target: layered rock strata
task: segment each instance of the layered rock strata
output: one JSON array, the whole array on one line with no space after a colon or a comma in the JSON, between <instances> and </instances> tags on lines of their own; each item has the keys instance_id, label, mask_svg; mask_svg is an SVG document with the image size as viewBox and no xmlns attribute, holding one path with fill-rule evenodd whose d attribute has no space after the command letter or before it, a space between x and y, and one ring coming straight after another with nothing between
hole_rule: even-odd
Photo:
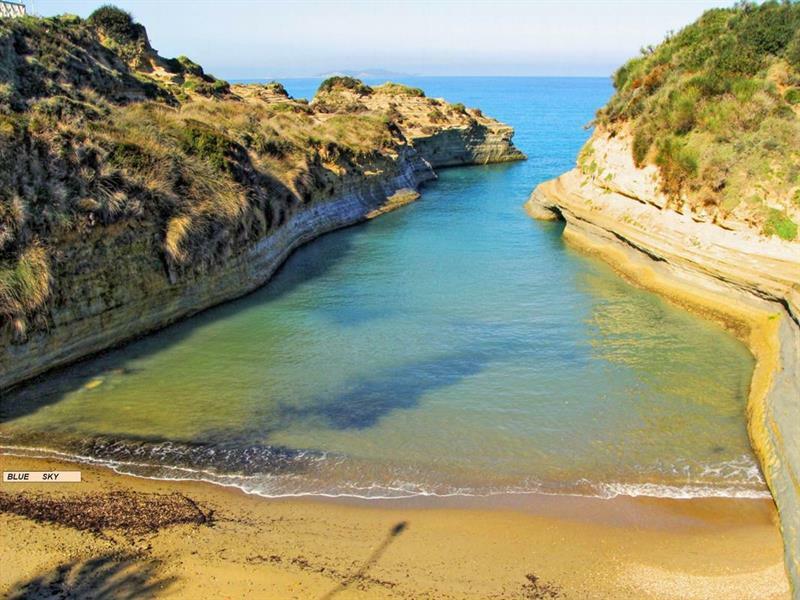
<instances>
[{"instance_id":1,"label":"layered rock strata","mask_svg":"<svg viewBox=\"0 0 800 600\"><path fill-rule=\"evenodd\" d=\"M159 258L160 233L155 229L143 229L137 224L122 224L110 231L103 230L88 238L79 238L59 249L62 259L57 266L58 297L61 301L49 309L49 328L29 334L23 343L13 343L10 330L0 334L0 389L8 388L43 372L164 327L178 320L225 301L239 297L263 285L295 248L323 234L390 211L418 198L413 192L436 176L425 154L439 154L436 142L431 140L420 153L412 147L401 152L389 169L385 165L373 176L348 177L338 182L333 197L300 208L275 230L253 244L243 247L212 268L177 278L172 277ZM458 151L451 142L440 152L452 156L447 165L482 163L505 157L491 135L485 153L478 141ZM516 158L518 153L507 136L506 152ZM463 158L459 161L451 159L454 152ZM504 136L508 128L501 127ZM460 132L452 134L461 139Z\"/></svg>"},{"instance_id":2,"label":"layered rock strata","mask_svg":"<svg viewBox=\"0 0 800 600\"><path fill-rule=\"evenodd\" d=\"M597 131L589 144L593 151L592 169L577 168L553 180L538 185L525 205L529 214L536 219L562 219L566 224L563 235L571 242L605 259L633 282L660 293L691 310L723 323L747 343L757 360L747 406L748 429L753 446L778 509L785 546L786 566L797 597L800 585L800 243L765 237L747 227L720 226L691 213L684 214L672 209L661 190L657 167L635 168L628 137Z\"/></svg>"},{"instance_id":3,"label":"layered rock strata","mask_svg":"<svg viewBox=\"0 0 800 600\"><path fill-rule=\"evenodd\" d=\"M122 10L105 5L85 20L72 16L0 21L0 64L11 74L0 104L0 392L51 369L130 340L263 285L294 248L322 234L392 210L416 199L420 185L436 177L432 168L524 159L511 140L514 130L477 110L425 96L423 90L389 82L374 89L353 78L333 77L322 83L312 102L292 98L280 83L233 85L212 76L187 57L163 58L151 46L145 29Z\"/></svg>"}]
</instances>

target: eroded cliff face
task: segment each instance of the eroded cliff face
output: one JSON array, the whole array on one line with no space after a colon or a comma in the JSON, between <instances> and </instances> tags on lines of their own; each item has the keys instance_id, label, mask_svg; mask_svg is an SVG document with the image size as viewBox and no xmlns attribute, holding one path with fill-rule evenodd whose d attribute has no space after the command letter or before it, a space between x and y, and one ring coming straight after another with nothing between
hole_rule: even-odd
<instances>
[{"instance_id":1,"label":"eroded cliff face","mask_svg":"<svg viewBox=\"0 0 800 600\"><path fill-rule=\"evenodd\" d=\"M202 310L247 293L266 283L275 271L295 248L327 232L388 212L418 197L414 192L424 183L437 177L424 153L451 156L448 165L464 165L516 159L518 154L509 137L504 151L494 141L483 148L479 142L459 148L451 141L441 150L435 139L427 142L423 153L410 146L399 153L394 161L380 161L372 172L349 174L337 179L330 190L312 190L319 198L306 205L289 206L281 218L283 223L259 239L232 247L221 260L180 269L179 274L162 256L163 233L157 223L126 222L60 243L53 278L56 284L49 300L45 326L29 331L23 340L15 339L13 330L5 327L0 334L0 389L7 388L48 370L153 331ZM452 134L455 139L463 139L458 128ZM447 133L436 135L448 140Z\"/></svg>"},{"instance_id":2,"label":"eroded cliff face","mask_svg":"<svg viewBox=\"0 0 800 600\"><path fill-rule=\"evenodd\" d=\"M513 161L525 158L521 153L508 151L514 131L510 127L500 126L490 127L484 124L475 123L464 127L446 129L432 135L412 138L413 144L424 157L435 167L457 166L464 164L482 164Z\"/></svg>"},{"instance_id":3,"label":"eroded cliff face","mask_svg":"<svg viewBox=\"0 0 800 600\"><path fill-rule=\"evenodd\" d=\"M11 329L4 330L0 340L3 352L0 358L0 389L11 386L45 371L158 329L204 309L245 294L264 284L295 248L327 232L359 222L386 205L389 198L399 190L418 188L420 184L436 178L433 170L413 149L409 149L393 164L371 177L347 177L340 180L330 198L287 211L283 224L261 238L232 250L224 260L183 270L179 275L171 271L161 256L161 231L152 223L124 223L60 245L58 262L53 278L57 282L49 304L48 327L34 330L21 342L14 340Z\"/></svg>"},{"instance_id":4,"label":"eroded cliff face","mask_svg":"<svg viewBox=\"0 0 800 600\"><path fill-rule=\"evenodd\" d=\"M0 98L0 295L0 391L51 369L129 340L263 285L295 247L329 231L377 216L416 199L420 184L435 178L433 165L468 165L525 158L511 143L512 129L476 110L425 97L423 91L392 83L373 89L349 77L326 80L312 102L291 98L280 84L230 85L207 74L188 58L164 59L150 47L145 29L119 9L104 7L84 21L76 17L0 21L0 71L14 74Z\"/></svg>"},{"instance_id":5,"label":"eroded cliff face","mask_svg":"<svg viewBox=\"0 0 800 600\"><path fill-rule=\"evenodd\" d=\"M749 345L757 360L747 408L750 439L779 510L786 553L786 565L797 598L800 593L800 244L758 234L745 224L730 220L720 223L694 211L683 214L670 207L669 199L663 194L657 167L636 168L633 162L630 141L624 134L611 136L599 129L587 146L592 152L582 154L579 167L553 180L538 185L525 206L532 218L565 220L565 238L605 259L630 279L731 328Z\"/></svg>"},{"instance_id":6,"label":"eroded cliff face","mask_svg":"<svg viewBox=\"0 0 800 600\"><path fill-rule=\"evenodd\" d=\"M392 83L387 83L367 90L337 87L317 94L311 104L316 109L339 114L357 114L368 111L386 114L395 121L415 148L434 168L439 167L505 162L524 159L524 154L514 147L512 141L514 132L512 128L485 115L478 109L450 103L444 100L425 96L422 90Z\"/></svg>"}]
</instances>

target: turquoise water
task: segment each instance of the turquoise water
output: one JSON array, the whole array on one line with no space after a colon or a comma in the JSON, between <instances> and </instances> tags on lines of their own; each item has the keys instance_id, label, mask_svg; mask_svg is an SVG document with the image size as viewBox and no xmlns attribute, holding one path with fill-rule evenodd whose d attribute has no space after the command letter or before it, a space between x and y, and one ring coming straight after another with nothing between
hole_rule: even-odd
<instances>
[{"instance_id":1,"label":"turquoise water","mask_svg":"<svg viewBox=\"0 0 800 600\"><path fill-rule=\"evenodd\" d=\"M760 496L766 493L745 433L744 403L754 362L745 348L725 332L621 281L608 267L563 245L560 224L532 222L521 206L536 183L568 170L588 133L583 127L612 91L602 79L430 78L408 81L434 95L476 106L516 127L516 142L530 159L516 164L443 170L419 202L365 224L325 236L297 251L268 286L245 298L211 310L157 334L63 371L0 401L0 444L21 453L60 452L146 476L209 479L266 495L319 494L376 497L524 492L682 496ZM286 87L296 95L310 95L317 81L289 80Z\"/></svg>"}]
</instances>

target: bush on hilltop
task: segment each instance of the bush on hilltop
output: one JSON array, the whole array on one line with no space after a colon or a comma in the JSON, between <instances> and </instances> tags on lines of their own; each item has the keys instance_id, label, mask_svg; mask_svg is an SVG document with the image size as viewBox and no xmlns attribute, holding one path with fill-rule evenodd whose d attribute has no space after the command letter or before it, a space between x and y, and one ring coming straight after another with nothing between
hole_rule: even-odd
<instances>
[{"instance_id":1,"label":"bush on hilltop","mask_svg":"<svg viewBox=\"0 0 800 600\"><path fill-rule=\"evenodd\" d=\"M339 88L343 88L354 92L359 95L369 95L373 92L372 88L365 84L359 79L347 76L333 76L323 81L320 85L317 93L324 92L330 92Z\"/></svg>"},{"instance_id":2,"label":"bush on hilltop","mask_svg":"<svg viewBox=\"0 0 800 600\"><path fill-rule=\"evenodd\" d=\"M597 123L613 134L624 130L631 135L633 159L636 165L655 164L659 167L663 190L678 209L687 204L690 209L703 211L715 221L733 215L762 230L786 238L793 228L778 225L772 209L782 207L778 214L792 222L800 216L792 199L800 190L800 113L800 3L773 0L762 3L740 2L733 8L709 10L693 23L620 67L612 77L616 92L607 105L597 113Z\"/></svg>"},{"instance_id":3,"label":"bush on hilltop","mask_svg":"<svg viewBox=\"0 0 800 600\"><path fill-rule=\"evenodd\" d=\"M94 27L121 44L136 42L146 38L146 32L143 26L135 22L130 13L112 5L104 5L97 9L88 17L87 22Z\"/></svg>"}]
</instances>

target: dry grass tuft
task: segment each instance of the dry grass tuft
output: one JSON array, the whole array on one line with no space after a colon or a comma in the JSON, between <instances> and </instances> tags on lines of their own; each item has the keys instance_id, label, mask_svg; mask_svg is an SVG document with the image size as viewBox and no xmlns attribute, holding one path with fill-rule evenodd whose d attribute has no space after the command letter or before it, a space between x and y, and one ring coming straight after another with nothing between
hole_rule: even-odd
<instances>
[{"instance_id":1,"label":"dry grass tuft","mask_svg":"<svg viewBox=\"0 0 800 600\"><path fill-rule=\"evenodd\" d=\"M25 248L16 261L0 265L0 314L10 319L20 319L25 315L33 312L42 306L49 296L51 278L49 260L46 250L38 242L34 242ZM17 326L24 332L24 321Z\"/></svg>"}]
</instances>

